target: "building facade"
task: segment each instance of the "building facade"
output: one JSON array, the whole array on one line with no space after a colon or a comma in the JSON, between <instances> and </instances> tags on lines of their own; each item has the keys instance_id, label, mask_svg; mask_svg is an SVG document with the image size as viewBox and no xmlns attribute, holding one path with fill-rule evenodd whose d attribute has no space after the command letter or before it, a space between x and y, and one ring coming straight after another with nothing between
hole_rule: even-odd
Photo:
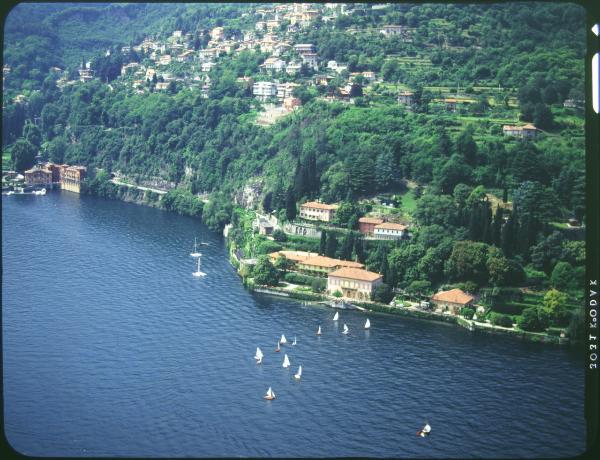
<instances>
[{"instance_id":1,"label":"building facade","mask_svg":"<svg viewBox=\"0 0 600 460\"><path fill-rule=\"evenodd\" d=\"M383 283L383 276L377 273L358 268L343 267L328 274L327 292L332 295L337 292L341 292L342 296L346 298L360 300L370 300L373 293L377 287Z\"/></svg>"},{"instance_id":2,"label":"building facade","mask_svg":"<svg viewBox=\"0 0 600 460\"><path fill-rule=\"evenodd\" d=\"M81 182L85 179L87 170L85 166L68 166L62 171L61 176L61 189L77 193L80 193L81 187Z\"/></svg>"},{"instance_id":3,"label":"building facade","mask_svg":"<svg viewBox=\"0 0 600 460\"><path fill-rule=\"evenodd\" d=\"M365 235L371 236L374 234L374 230L376 226L383 223L383 219L368 217L360 217L359 220L359 231Z\"/></svg>"},{"instance_id":4,"label":"building facade","mask_svg":"<svg viewBox=\"0 0 600 460\"><path fill-rule=\"evenodd\" d=\"M511 136L516 137L522 139L531 139L536 137L538 129L534 125L530 124L525 124L527 125L521 126L503 125L503 134L506 136Z\"/></svg>"},{"instance_id":5,"label":"building facade","mask_svg":"<svg viewBox=\"0 0 600 460\"><path fill-rule=\"evenodd\" d=\"M52 181L53 175L51 170L45 167L37 165L32 168L24 172L25 180L25 184L29 186L39 185L50 186L52 185Z\"/></svg>"},{"instance_id":6,"label":"building facade","mask_svg":"<svg viewBox=\"0 0 600 460\"><path fill-rule=\"evenodd\" d=\"M326 222L331 222L334 218L338 205L331 205L318 202L308 202L301 205L300 209L300 213L299 217L308 220L316 220Z\"/></svg>"},{"instance_id":7,"label":"building facade","mask_svg":"<svg viewBox=\"0 0 600 460\"><path fill-rule=\"evenodd\" d=\"M405 225L388 222L386 222L375 225L373 234L375 238L380 239L385 239L390 240L403 238L406 232L407 226Z\"/></svg>"},{"instance_id":8,"label":"building facade","mask_svg":"<svg viewBox=\"0 0 600 460\"><path fill-rule=\"evenodd\" d=\"M452 314L456 315L460 313L460 309L467 306L472 305L474 298L466 293L459 289L454 289L447 291L442 291L435 294L431 297L431 303L435 305L437 310L441 312L447 311Z\"/></svg>"}]
</instances>

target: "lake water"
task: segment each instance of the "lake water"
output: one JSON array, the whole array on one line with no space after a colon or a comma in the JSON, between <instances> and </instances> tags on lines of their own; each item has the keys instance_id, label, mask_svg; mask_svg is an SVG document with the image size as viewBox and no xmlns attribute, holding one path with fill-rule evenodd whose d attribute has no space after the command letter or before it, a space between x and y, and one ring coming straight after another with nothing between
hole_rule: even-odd
<instances>
[{"instance_id":1,"label":"lake water","mask_svg":"<svg viewBox=\"0 0 600 460\"><path fill-rule=\"evenodd\" d=\"M12 446L22 454L40 456L306 457L357 456L384 457L554 457L575 455L585 450L583 360L573 350L523 342L510 338L471 333L459 327L381 314L369 314L372 330L362 330L365 313L342 311L339 325L332 321L333 310L246 291L229 263L223 239L192 219L149 208L56 191L43 196L2 197L2 290L5 435ZM211 244L201 248L205 278L194 279L195 261L189 256L195 235ZM274 353L277 340L282 333L299 343ZM256 365L253 358L257 345L265 352L264 365ZM433 433L424 439L415 435L427 420ZM265 402L263 396L270 385L278 399ZM283 351L289 354L291 369L282 369ZM292 377L300 363L304 369L301 382ZM350 336L340 334L344 321L350 327ZM314 335L320 323L324 335Z\"/></svg>"}]
</instances>

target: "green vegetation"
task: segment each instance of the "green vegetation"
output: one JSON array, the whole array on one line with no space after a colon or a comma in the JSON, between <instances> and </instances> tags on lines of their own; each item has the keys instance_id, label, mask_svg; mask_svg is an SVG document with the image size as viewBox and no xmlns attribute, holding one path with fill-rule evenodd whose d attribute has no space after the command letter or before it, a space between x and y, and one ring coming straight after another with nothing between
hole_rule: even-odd
<instances>
[{"instance_id":1,"label":"green vegetation","mask_svg":"<svg viewBox=\"0 0 600 460\"><path fill-rule=\"evenodd\" d=\"M262 108L241 76L264 81L273 78L259 69L269 54L254 50L224 54L210 72L199 72L177 61L165 68L176 77L164 92L158 92L159 75L132 88L133 76L120 77L121 65L130 61L154 67L148 52L121 54L121 46L138 45L147 34L164 41L175 29L190 34L194 52L207 47L211 27L224 26L228 39L256 29L255 5L164 4L18 5L8 18L5 37L6 87L3 115L3 166L23 170L33 165L38 150L44 159L88 166L90 174L84 185L84 192L115 199L134 196L169 210L200 218L212 229L220 232L229 222L232 246L247 258L261 256L253 274L255 283L276 285L285 265L274 267L265 255L281 248L310 251L337 258L357 260L383 275L385 284L375 295L384 304L394 288L415 295L429 295L439 288L459 286L477 296L492 323L506 325L516 322L522 330L536 331L551 327L567 328L572 335L582 330L580 308L585 257L584 230L574 231L564 224L571 217L585 223L585 168L582 112L562 107L565 99L583 100L584 10L573 4L513 4L391 5L377 11L351 4L351 13L324 24L319 18L311 26L287 33L285 25L277 32L292 43L314 43L321 66L331 59L348 66L326 85L314 84L312 71L304 66L297 76L277 77L301 85L294 92L304 106L269 126L257 126L256 119ZM259 178L257 211L273 212L283 221L298 219L298 203L316 199L340 205L335 221L322 230L321 240L275 233L272 240L251 231L255 212L234 206L241 191ZM357 231L359 218L367 213L410 224L410 237L396 241L368 241ZM109 182L111 172L140 181L168 183L170 191L161 198ZM73 80L82 61L90 61L99 79L58 88L59 66ZM535 123L542 131L535 139L523 140L503 135L502 124ZM385 36L377 31L384 23L405 25L407 35ZM413 104L409 107L397 103L398 89L413 91ZM354 101L340 101L340 87L348 82ZM212 82L204 95L191 76ZM375 72L375 81L367 84L365 75L350 76L350 72ZM323 283L310 279L311 290L321 292ZM444 98L458 99L456 111L444 103ZM287 60L299 58L291 49L281 55Z\"/></svg>"}]
</instances>

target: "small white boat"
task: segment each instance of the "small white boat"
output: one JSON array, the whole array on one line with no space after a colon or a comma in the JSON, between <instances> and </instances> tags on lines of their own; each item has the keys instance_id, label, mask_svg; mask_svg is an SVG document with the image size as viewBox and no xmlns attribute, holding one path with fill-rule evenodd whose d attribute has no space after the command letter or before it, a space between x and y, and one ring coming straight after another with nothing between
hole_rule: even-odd
<instances>
[{"instance_id":1,"label":"small white boat","mask_svg":"<svg viewBox=\"0 0 600 460\"><path fill-rule=\"evenodd\" d=\"M201 260L199 256L198 259L197 268L196 272L193 272L193 276L197 277L201 277L206 276L206 273L202 272L200 269Z\"/></svg>"},{"instance_id":2,"label":"small white boat","mask_svg":"<svg viewBox=\"0 0 600 460\"><path fill-rule=\"evenodd\" d=\"M424 437L430 434L431 430L431 427L427 422L424 427L419 431L417 433L418 436Z\"/></svg>"},{"instance_id":3,"label":"small white boat","mask_svg":"<svg viewBox=\"0 0 600 460\"><path fill-rule=\"evenodd\" d=\"M11 196L9 195L13 195L16 193L12 190L10 191L8 191L6 195Z\"/></svg>"},{"instance_id":4,"label":"small white boat","mask_svg":"<svg viewBox=\"0 0 600 460\"><path fill-rule=\"evenodd\" d=\"M284 334L283 333L280 339L280 344L286 344L287 342L287 340Z\"/></svg>"},{"instance_id":5,"label":"small white boat","mask_svg":"<svg viewBox=\"0 0 600 460\"><path fill-rule=\"evenodd\" d=\"M286 353L284 356L284 360L282 366L282 367L287 368L290 366L290 362L288 357Z\"/></svg>"},{"instance_id":6,"label":"small white boat","mask_svg":"<svg viewBox=\"0 0 600 460\"><path fill-rule=\"evenodd\" d=\"M321 327L320 324L316 333L316 335L320 335L322 334L321 330Z\"/></svg>"},{"instance_id":7,"label":"small white boat","mask_svg":"<svg viewBox=\"0 0 600 460\"><path fill-rule=\"evenodd\" d=\"M264 395L264 399L269 400L274 400L276 396L275 397L275 393L272 391L271 387L269 387L265 396Z\"/></svg>"},{"instance_id":8,"label":"small white boat","mask_svg":"<svg viewBox=\"0 0 600 460\"><path fill-rule=\"evenodd\" d=\"M200 257L202 255L201 253L197 251L197 242L195 237L194 245L194 249L192 253L190 253L190 256L193 257Z\"/></svg>"},{"instance_id":9,"label":"small white boat","mask_svg":"<svg viewBox=\"0 0 600 460\"><path fill-rule=\"evenodd\" d=\"M294 340L292 343L292 346L295 346L297 343L296 337L295 335Z\"/></svg>"},{"instance_id":10,"label":"small white boat","mask_svg":"<svg viewBox=\"0 0 600 460\"><path fill-rule=\"evenodd\" d=\"M337 321L339 318L339 312L336 312L333 318L333 321Z\"/></svg>"},{"instance_id":11,"label":"small white boat","mask_svg":"<svg viewBox=\"0 0 600 460\"><path fill-rule=\"evenodd\" d=\"M275 352L280 352L281 348L280 347L280 343L278 340L277 344L277 348L276 346Z\"/></svg>"},{"instance_id":12,"label":"small white boat","mask_svg":"<svg viewBox=\"0 0 600 460\"><path fill-rule=\"evenodd\" d=\"M364 329L370 329L371 326L370 321L367 317L366 323L365 321Z\"/></svg>"},{"instance_id":13,"label":"small white boat","mask_svg":"<svg viewBox=\"0 0 600 460\"><path fill-rule=\"evenodd\" d=\"M346 324L344 324L342 334L349 334L349 330Z\"/></svg>"},{"instance_id":14,"label":"small white boat","mask_svg":"<svg viewBox=\"0 0 600 460\"><path fill-rule=\"evenodd\" d=\"M263 356L264 356L260 348L258 347L257 347L255 356L255 360L257 360L257 364L261 364L262 362Z\"/></svg>"},{"instance_id":15,"label":"small white boat","mask_svg":"<svg viewBox=\"0 0 600 460\"><path fill-rule=\"evenodd\" d=\"M294 377L296 380L300 380L302 373L302 366L300 365L297 372L294 376Z\"/></svg>"}]
</instances>

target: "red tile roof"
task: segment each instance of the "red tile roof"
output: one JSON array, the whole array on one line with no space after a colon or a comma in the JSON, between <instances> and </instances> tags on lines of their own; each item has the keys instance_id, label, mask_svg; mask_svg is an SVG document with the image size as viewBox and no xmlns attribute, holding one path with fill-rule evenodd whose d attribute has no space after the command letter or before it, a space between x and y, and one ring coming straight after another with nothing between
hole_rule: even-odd
<instances>
[{"instance_id":1,"label":"red tile roof","mask_svg":"<svg viewBox=\"0 0 600 460\"><path fill-rule=\"evenodd\" d=\"M458 304L465 305L473 301L475 299L466 293L459 289L454 289L447 291L442 291L437 293L432 296L432 300L434 300Z\"/></svg>"},{"instance_id":2,"label":"red tile roof","mask_svg":"<svg viewBox=\"0 0 600 460\"><path fill-rule=\"evenodd\" d=\"M344 267L328 274L329 277L337 277L350 279L355 280L372 282L382 278L382 275L362 269L356 268Z\"/></svg>"}]
</instances>

